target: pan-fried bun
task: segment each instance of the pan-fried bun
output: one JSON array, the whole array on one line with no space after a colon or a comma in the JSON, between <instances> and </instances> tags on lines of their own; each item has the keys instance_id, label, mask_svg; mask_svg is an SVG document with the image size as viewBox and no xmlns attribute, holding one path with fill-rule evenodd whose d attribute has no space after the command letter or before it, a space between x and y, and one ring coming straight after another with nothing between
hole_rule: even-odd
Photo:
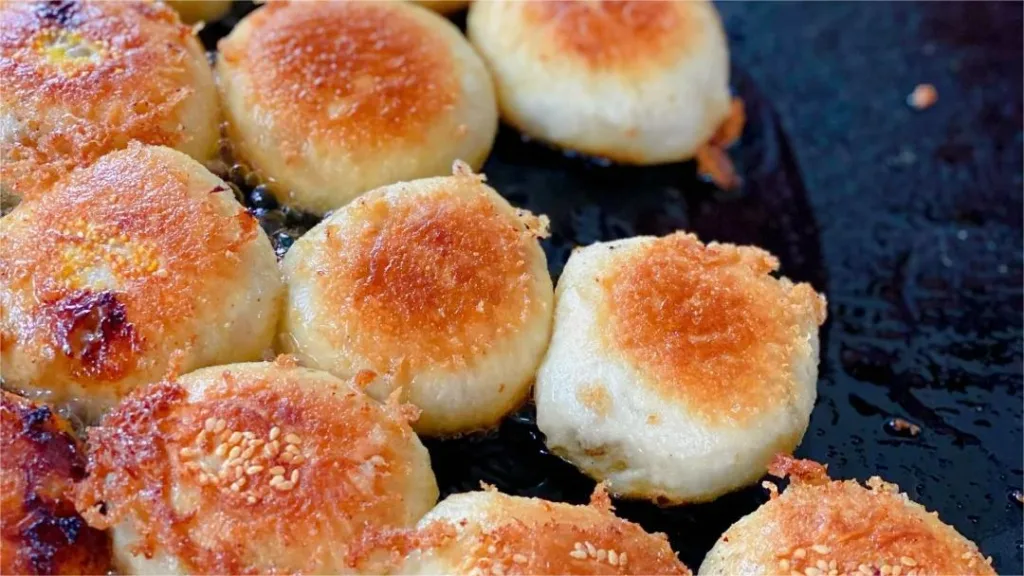
<instances>
[{"instance_id":1,"label":"pan-fried bun","mask_svg":"<svg viewBox=\"0 0 1024 576\"><path fill-rule=\"evenodd\" d=\"M995 575L990 559L982 556L976 545L899 490L898 486L873 477L863 486L856 481L830 481L822 465L781 456L772 464L771 475L790 477L790 485L780 496L774 492L771 500L730 527L707 555L698 573L708 576L750 576L768 574L832 574L904 576L945 575Z\"/></svg>"},{"instance_id":2,"label":"pan-fried bun","mask_svg":"<svg viewBox=\"0 0 1024 576\"><path fill-rule=\"evenodd\" d=\"M272 2L249 14L220 44L217 68L233 153L266 179L282 202L319 214L340 207L365 191L398 181L446 174L454 160L461 159L478 169L491 148L497 128L497 110L490 78L479 57L454 25L431 11L405 2Z\"/></svg>"},{"instance_id":3,"label":"pan-fried bun","mask_svg":"<svg viewBox=\"0 0 1024 576\"><path fill-rule=\"evenodd\" d=\"M272 246L256 220L236 201L227 185L190 157L168 148L132 144L126 149L110 153L88 167L77 170L42 197L24 202L5 218L0 229L0 359L6 386L42 395L54 403L77 403L88 420L96 417L134 387L160 379L173 366L184 371L217 364L258 359L272 346L283 288Z\"/></svg>"},{"instance_id":4,"label":"pan-fried bun","mask_svg":"<svg viewBox=\"0 0 1024 576\"><path fill-rule=\"evenodd\" d=\"M590 506L579 506L533 498L509 496L490 490L449 496L420 521L415 539L396 573L405 574L507 574L678 574L689 575L690 571L678 559L663 534L648 534L639 526L615 516L606 495L599 490Z\"/></svg>"},{"instance_id":5,"label":"pan-fried bun","mask_svg":"<svg viewBox=\"0 0 1024 576\"><path fill-rule=\"evenodd\" d=\"M678 233L661 238L641 237L589 246L572 253L557 286L555 322L551 344L536 379L537 422L550 448L595 478L606 480L614 493L675 503L705 501L760 478L774 453L793 450L803 436L816 395L819 326L825 319L825 301L810 286L771 276L779 261L761 249L714 243L704 245L693 235Z\"/></svg>"},{"instance_id":6,"label":"pan-fried bun","mask_svg":"<svg viewBox=\"0 0 1024 576\"><path fill-rule=\"evenodd\" d=\"M526 2L496 0L472 3L467 24L468 35L494 76L502 119L529 135L562 147L631 164L650 164L679 161L693 157L726 118L730 106L728 49L720 21L713 5L706 1L560 1Z\"/></svg>"},{"instance_id":7,"label":"pan-fried bun","mask_svg":"<svg viewBox=\"0 0 1024 576\"><path fill-rule=\"evenodd\" d=\"M73 489L75 482L85 478L85 458L68 422L59 416L48 406L34 403L5 391L0 393L0 508L0 574L104 574L109 570L110 550L108 538L104 533L88 526L75 509Z\"/></svg>"},{"instance_id":8,"label":"pan-fried bun","mask_svg":"<svg viewBox=\"0 0 1024 576\"><path fill-rule=\"evenodd\" d=\"M78 507L92 525L111 531L117 567L125 574L351 573L358 568L349 562L349 546L371 529L412 526L435 504L438 492L427 452L406 422L416 412L393 401L384 406L350 385L326 373L297 367L285 357L275 362L210 367L136 391L89 433L89 478L79 490ZM379 567L365 568L379 574Z\"/></svg>"},{"instance_id":9,"label":"pan-fried bun","mask_svg":"<svg viewBox=\"0 0 1024 576\"><path fill-rule=\"evenodd\" d=\"M297 242L284 258L284 270L288 293L280 344L307 364L348 378L363 372L372 383L367 391L381 399L400 386L409 402L424 410L415 427L421 434L444 435L490 427L525 399L548 341L551 326L553 290L544 254L536 238L546 233L546 221L516 209L462 165L456 165L456 175L395 184L368 193L333 214Z\"/></svg>"},{"instance_id":10,"label":"pan-fried bun","mask_svg":"<svg viewBox=\"0 0 1024 576\"><path fill-rule=\"evenodd\" d=\"M0 192L28 198L42 193L76 167L86 166L108 152L125 147L130 140L173 147L204 163L214 158L218 150L220 117L214 79L203 49L190 28L182 24L173 10L159 2L4 2L0 8L0 78L4 79L0 93Z\"/></svg>"}]
</instances>

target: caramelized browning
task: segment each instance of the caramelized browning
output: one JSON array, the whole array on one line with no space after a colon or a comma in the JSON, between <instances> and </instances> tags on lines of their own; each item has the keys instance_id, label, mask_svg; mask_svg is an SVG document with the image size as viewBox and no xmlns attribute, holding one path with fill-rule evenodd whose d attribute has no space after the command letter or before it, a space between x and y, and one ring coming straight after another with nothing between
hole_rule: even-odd
<instances>
[{"instance_id":1,"label":"caramelized browning","mask_svg":"<svg viewBox=\"0 0 1024 576\"><path fill-rule=\"evenodd\" d=\"M779 267L776 259L760 249L716 244L703 245L694 235L679 233L655 240L615 262L613 271L601 279L612 329L603 330L601 337L611 349L623 353L662 397L684 403L692 412L711 423L741 423L785 402L793 393L791 367L794 348L804 337L809 327L823 323L825 312L824 300L807 284L791 285L787 280L776 280L768 275Z\"/></svg>"},{"instance_id":2,"label":"caramelized browning","mask_svg":"<svg viewBox=\"0 0 1024 576\"><path fill-rule=\"evenodd\" d=\"M251 85L252 105L274 113L274 126L284 140L280 143L286 155L301 153L309 140L334 143L352 150L376 150L397 140L421 141L430 125L456 103L458 84L444 38L424 24L401 3L321 2L274 2L263 7L247 18L249 27L246 35L234 34L218 45L225 64L245 75Z\"/></svg>"},{"instance_id":3,"label":"caramelized browning","mask_svg":"<svg viewBox=\"0 0 1024 576\"><path fill-rule=\"evenodd\" d=\"M424 523L412 535L412 545L400 552L415 550L423 555L435 554L451 563L451 573L460 574L691 574L676 557L663 534L647 534L640 526L616 517L600 494L591 506L576 506L530 498L513 497L494 492L455 497L485 500L480 519L446 518Z\"/></svg>"},{"instance_id":4,"label":"caramelized browning","mask_svg":"<svg viewBox=\"0 0 1024 576\"><path fill-rule=\"evenodd\" d=\"M8 217L0 235L5 254L0 260L0 278L6 297L3 315L3 346L21 346L25 352L67 368L63 371L84 384L115 381L128 374L171 326L195 315L195 294L241 275L237 253L258 234L257 222L241 208L230 214L206 192L210 183L170 156L174 152L135 145L104 157L89 167L77 171L43 197L25 203Z\"/></svg>"},{"instance_id":5,"label":"caramelized browning","mask_svg":"<svg viewBox=\"0 0 1024 576\"><path fill-rule=\"evenodd\" d=\"M182 140L177 121L172 121L181 103L193 92L186 80L193 55L187 50L190 43L199 50L189 28L181 24L173 11L159 3L125 2L82 2L64 0L53 2L7 2L0 6L0 78L0 123L4 127L0 136L5 158L0 164L0 179L28 198L40 193L74 168L84 166L110 150L123 147L131 140L174 146Z\"/></svg>"},{"instance_id":6,"label":"caramelized browning","mask_svg":"<svg viewBox=\"0 0 1024 576\"><path fill-rule=\"evenodd\" d=\"M273 565L287 572L331 572L324 559L333 555L344 557L345 545L335 550L318 550L316 542L343 543L358 539L367 525L407 525L413 521L403 500L413 464L407 454L415 437L400 413L381 406L354 389L321 380L309 381L306 370L279 365L266 369L241 368L207 369L202 380L177 382L167 381L134 392L90 434L89 478L80 486L77 503L91 525L108 529L130 519L140 534L137 553L151 555L159 551L180 559L188 572L232 574L268 571Z\"/></svg>"},{"instance_id":7,"label":"caramelized browning","mask_svg":"<svg viewBox=\"0 0 1024 576\"><path fill-rule=\"evenodd\" d=\"M687 12L693 8L682 3L638 1L596 1L554 0L541 2L529 2L522 5L524 19L529 26L547 31L557 53L568 53L594 68L621 70L649 66L677 58L695 43L694 37L702 32L689 18Z\"/></svg>"},{"instance_id":8,"label":"caramelized browning","mask_svg":"<svg viewBox=\"0 0 1024 576\"><path fill-rule=\"evenodd\" d=\"M994 574L989 559L983 558L975 545L941 522L936 515L913 503L893 485L872 477L865 488L855 481L829 481L823 466L816 463L779 456L773 465L773 474L790 475L792 482L783 494L765 504L756 512L757 532L746 535L771 544L770 549L774 556L758 560L769 566L777 566L780 573L819 571L823 576L829 573L898 576L957 574ZM732 529L723 538L736 539Z\"/></svg>"},{"instance_id":9,"label":"caramelized browning","mask_svg":"<svg viewBox=\"0 0 1024 576\"><path fill-rule=\"evenodd\" d=\"M0 409L0 452L3 456L0 471L0 544L0 574L101 574L107 571L109 563L109 544L104 533L87 526L74 507L71 491L73 483L85 477L85 461L67 423L45 406L36 405L22 398L3 391Z\"/></svg>"},{"instance_id":10,"label":"caramelized browning","mask_svg":"<svg viewBox=\"0 0 1024 576\"><path fill-rule=\"evenodd\" d=\"M428 194L391 194L359 199L348 207L350 227L344 233L329 227L322 265L317 265L319 288L334 312L326 335L335 346L351 348L371 361L371 369L379 373L399 373L402 367L457 366L492 347L497 340L522 326L533 308L529 243L535 242L533 234L517 217L502 212L474 177L448 179L443 186L473 186L468 195L442 188Z\"/></svg>"}]
</instances>

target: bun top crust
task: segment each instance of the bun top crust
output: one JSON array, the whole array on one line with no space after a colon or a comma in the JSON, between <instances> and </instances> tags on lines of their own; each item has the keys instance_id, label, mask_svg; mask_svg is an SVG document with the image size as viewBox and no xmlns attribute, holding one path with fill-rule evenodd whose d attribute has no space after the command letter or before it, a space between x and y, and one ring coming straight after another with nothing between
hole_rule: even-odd
<instances>
[{"instance_id":1,"label":"bun top crust","mask_svg":"<svg viewBox=\"0 0 1024 576\"><path fill-rule=\"evenodd\" d=\"M614 260L613 269L601 278L608 326L600 336L608 350L622 354L641 373L647 386L666 400L683 404L692 414L712 424L746 422L777 406L785 405L794 385L790 359L793 349L804 340L806 331L825 322L825 300L806 284L797 284L770 276L778 267L777 259L758 248L712 243L705 246L692 234L678 233L645 243Z\"/></svg>"},{"instance_id":2,"label":"bun top crust","mask_svg":"<svg viewBox=\"0 0 1024 576\"><path fill-rule=\"evenodd\" d=\"M776 495L748 518L750 525L744 539L756 539L761 545L754 548L755 557L744 560L778 568L781 573L800 572L821 562L841 573L852 573L893 574L897 566L901 574L995 574L988 559L982 556L975 545L902 493L897 486L873 477L863 486L855 481L831 481L821 464L780 455L776 457L769 471L772 475L790 478L790 486L780 495ZM740 540L731 528L724 536L736 545Z\"/></svg>"},{"instance_id":3,"label":"bun top crust","mask_svg":"<svg viewBox=\"0 0 1024 576\"><path fill-rule=\"evenodd\" d=\"M397 140L409 142L421 138L436 117L446 115L457 99L460 88L450 48L439 27L450 25L424 9L398 2L378 3L350 2L276 2L267 4L248 16L218 47L225 66L247 77L249 98L258 108L274 111L276 128L286 139L278 145L287 154L299 154L311 139L322 145L341 145L352 153L382 149Z\"/></svg>"},{"instance_id":4,"label":"bun top crust","mask_svg":"<svg viewBox=\"0 0 1024 576\"><path fill-rule=\"evenodd\" d=\"M4 159L0 166L0 178L30 198L76 167L86 165L110 150L125 146L131 140L174 146L182 140L176 116L180 105L193 93L192 82L196 60L202 60L202 49L189 27L181 23L175 11L160 3L130 2L79 2L64 0L53 2L5 2L0 5L0 75L3 79L0 100L6 110L0 117Z\"/></svg>"},{"instance_id":5,"label":"bun top crust","mask_svg":"<svg viewBox=\"0 0 1024 576\"><path fill-rule=\"evenodd\" d=\"M523 24L527 29L543 38L538 50L553 59L569 58L581 65L595 71L635 72L671 65L683 54L696 45L704 30L689 14L690 10L706 8L690 6L690 2L610 1L592 2L567 1L547 1L523 3Z\"/></svg>"},{"instance_id":6,"label":"bun top crust","mask_svg":"<svg viewBox=\"0 0 1024 576\"><path fill-rule=\"evenodd\" d=\"M409 495L410 486L426 485L417 464L429 471L425 452L407 423L417 412L395 402L382 405L340 380L324 373L296 367L285 357L272 364L243 364L205 369L136 390L90 431L89 477L79 488L77 504L91 525L105 529L116 526L127 514L136 517L142 555L163 551L185 562L188 573L235 574L266 571L273 566L289 567L284 571L321 573L338 570L337 558L345 558L345 543L359 538L364 526L409 526L426 510L414 510L408 501L436 498L436 484L432 493ZM413 463L412 454L420 455L422 462Z\"/></svg>"},{"instance_id":7,"label":"bun top crust","mask_svg":"<svg viewBox=\"0 0 1024 576\"><path fill-rule=\"evenodd\" d=\"M128 149L110 153L86 168L77 170L41 198L24 203L4 219L0 240L8 256L0 260L0 280L8 290L0 290L4 305L3 344L18 340L22 346L43 350L53 347L62 352L55 361L68 362L67 372L84 383L116 381L140 366L151 344L159 343L168 326L194 315L196 293L246 274L239 265L239 254L261 234L256 220L232 199L230 189L191 158L170 149L132 144ZM21 298L15 307L9 297Z\"/></svg>"},{"instance_id":8,"label":"bun top crust","mask_svg":"<svg viewBox=\"0 0 1024 576\"><path fill-rule=\"evenodd\" d=\"M534 227L537 217L516 211L476 175L465 174L398 184L363 195L326 222L321 245L295 264L314 271L313 278L328 310L334 311L322 331L335 347L348 348L368 359L376 371L401 374L403 366L390 366L396 361L413 370L435 367L458 368L522 326L541 303L535 296L538 282L532 272L542 255Z\"/></svg>"}]
</instances>

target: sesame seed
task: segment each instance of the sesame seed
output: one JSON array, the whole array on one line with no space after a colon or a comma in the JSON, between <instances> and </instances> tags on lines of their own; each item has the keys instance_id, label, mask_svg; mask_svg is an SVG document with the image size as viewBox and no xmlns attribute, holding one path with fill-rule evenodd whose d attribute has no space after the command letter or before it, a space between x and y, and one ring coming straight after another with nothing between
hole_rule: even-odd
<instances>
[{"instance_id":1,"label":"sesame seed","mask_svg":"<svg viewBox=\"0 0 1024 576\"><path fill-rule=\"evenodd\" d=\"M913 559L909 557L904 556L900 558L901 565L902 564L909 567L913 567L917 565L917 562Z\"/></svg>"},{"instance_id":2,"label":"sesame seed","mask_svg":"<svg viewBox=\"0 0 1024 576\"><path fill-rule=\"evenodd\" d=\"M276 440L279 436L280 436L281 432L279 427L275 426L270 431L269 436L269 440L272 441Z\"/></svg>"},{"instance_id":3,"label":"sesame seed","mask_svg":"<svg viewBox=\"0 0 1024 576\"><path fill-rule=\"evenodd\" d=\"M232 484L240 487L245 486L247 480L245 476L243 476L239 478Z\"/></svg>"},{"instance_id":4,"label":"sesame seed","mask_svg":"<svg viewBox=\"0 0 1024 576\"><path fill-rule=\"evenodd\" d=\"M300 455L295 455L292 459L292 463L296 465L301 465L305 460L304 456Z\"/></svg>"},{"instance_id":5,"label":"sesame seed","mask_svg":"<svg viewBox=\"0 0 1024 576\"><path fill-rule=\"evenodd\" d=\"M783 559L779 561L779 566L781 570L786 571L790 569L790 563L787 559Z\"/></svg>"},{"instance_id":6,"label":"sesame seed","mask_svg":"<svg viewBox=\"0 0 1024 576\"><path fill-rule=\"evenodd\" d=\"M196 452L193 448L184 447L179 450L179 455L184 458L188 458L196 454Z\"/></svg>"},{"instance_id":7,"label":"sesame seed","mask_svg":"<svg viewBox=\"0 0 1024 576\"><path fill-rule=\"evenodd\" d=\"M603 549L598 549L597 552L596 557L599 561L603 561L606 559L607 555L607 551Z\"/></svg>"},{"instance_id":8,"label":"sesame seed","mask_svg":"<svg viewBox=\"0 0 1024 576\"><path fill-rule=\"evenodd\" d=\"M257 474L265 468L263 466L255 465L247 468L245 471L246 474L251 476Z\"/></svg>"},{"instance_id":9,"label":"sesame seed","mask_svg":"<svg viewBox=\"0 0 1024 576\"><path fill-rule=\"evenodd\" d=\"M230 487L230 490L234 492L239 492L241 487L237 484L233 483Z\"/></svg>"},{"instance_id":10,"label":"sesame seed","mask_svg":"<svg viewBox=\"0 0 1024 576\"><path fill-rule=\"evenodd\" d=\"M204 444L207 437L207 430L204 429L199 432L195 439L195 442L200 445Z\"/></svg>"},{"instance_id":11,"label":"sesame seed","mask_svg":"<svg viewBox=\"0 0 1024 576\"><path fill-rule=\"evenodd\" d=\"M288 464L293 463L294 457L293 453L287 452L279 454L278 458L279 460Z\"/></svg>"},{"instance_id":12,"label":"sesame seed","mask_svg":"<svg viewBox=\"0 0 1024 576\"><path fill-rule=\"evenodd\" d=\"M272 486L285 482L284 477L279 475L276 475L271 477L269 484Z\"/></svg>"},{"instance_id":13,"label":"sesame seed","mask_svg":"<svg viewBox=\"0 0 1024 576\"><path fill-rule=\"evenodd\" d=\"M289 478L292 483L297 483L299 476L299 472L296 468L295 470L293 470Z\"/></svg>"},{"instance_id":14,"label":"sesame seed","mask_svg":"<svg viewBox=\"0 0 1024 576\"><path fill-rule=\"evenodd\" d=\"M618 566L618 553L614 550L609 550L608 555L608 560L610 565L614 566Z\"/></svg>"},{"instance_id":15,"label":"sesame seed","mask_svg":"<svg viewBox=\"0 0 1024 576\"><path fill-rule=\"evenodd\" d=\"M241 432L235 431L231 433L231 434L228 440L228 445L232 445L240 443L243 437Z\"/></svg>"},{"instance_id":16,"label":"sesame seed","mask_svg":"<svg viewBox=\"0 0 1024 576\"><path fill-rule=\"evenodd\" d=\"M292 444L297 444L301 441L299 437L292 433L288 433L284 438L287 443Z\"/></svg>"},{"instance_id":17,"label":"sesame seed","mask_svg":"<svg viewBox=\"0 0 1024 576\"><path fill-rule=\"evenodd\" d=\"M194 462L188 462L185 464L185 468L190 471L195 472L199 470L200 469L200 465L198 463Z\"/></svg>"},{"instance_id":18,"label":"sesame seed","mask_svg":"<svg viewBox=\"0 0 1024 576\"><path fill-rule=\"evenodd\" d=\"M221 480L226 479L226 478L228 474L228 469L224 468L220 469L217 475L218 478L223 479Z\"/></svg>"},{"instance_id":19,"label":"sesame seed","mask_svg":"<svg viewBox=\"0 0 1024 576\"><path fill-rule=\"evenodd\" d=\"M837 570L838 566L837 565L837 561L835 560L831 560L828 565L828 567L830 571Z\"/></svg>"},{"instance_id":20,"label":"sesame seed","mask_svg":"<svg viewBox=\"0 0 1024 576\"><path fill-rule=\"evenodd\" d=\"M880 573L884 576L889 576L892 572L892 567L887 564L883 565L882 565L880 569Z\"/></svg>"},{"instance_id":21,"label":"sesame seed","mask_svg":"<svg viewBox=\"0 0 1024 576\"><path fill-rule=\"evenodd\" d=\"M239 458L243 460L248 460L254 454L255 448L251 446L245 449L241 454Z\"/></svg>"},{"instance_id":22,"label":"sesame seed","mask_svg":"<svg viewBox=\"0 0 1024 576\"><path fill-rule=\"evenodd\" d=\"M259 447L264 445L265 441L261 439L257 438L252 440L251 439L250 446L254 448L259 448Z\"/></svg>"},{"instance_id":23,"label":"sesame seed","mask_svg":"<svg viewBox=\"0 0 1024 576\"><path fill-rule=\"evenodd\" d=\"M902 572L902 566L900 565L896 565L892 567L892 576L899 576Z\"/></svg>"},{"instance_id":24,"label":"sesame seed","mask_svg":"<svg viewBox=\"0 0 1024 576\"><path fill-rule=\"evenodd\" d=\"M964 560L971 558L972 554L971 552L965 552L965 553L961 555L961 559L966 559Z\"/></svg>"},{"instance_id":25,"label":"sesame seed","mask_svg":"<svg viewBox=\"0 0 1024 576\"><path fill-rule=\"evenodd\" d=\"M568 554L573 558L582 560L588 558L586 551L579 549L575 549Z\"/></svg>"},{"instance_id":26,"label":"sesame seed","mask_svg":"<svg viewBox=\"0 0 1024 576\"><path fill-rule=\"evenodd\" d=\"M213 430L214 433L219 433L225 430L227 424L225 419L221 418L216 421L216 424Z\"/></svg>"},{"instance_id":27,"label":"sesame seed","mask_svg":"<svg viewBox=\"0 0 1024 576\"><path fill-rule=\"evenodd\" d=\"M861 564L857 567L859 572L868 576L871 576L873 573L870 567L865 564Z\"/></svg>"},{"instance_id":28,"label":"sesame seed","mask_svg":"<svg viewBox=\"0 0 1024 576\"><path fill-rule=\"evenodd\" d=\"M500 576L504 576L504 570L503 566L499 564L496 564L491 567L491 571L493 575Z\"/></svg>"},{"instance_id":29,"label":"sesame seed","mask_svg":"<svg viewBox=\"0 0 1024 576\"><path fill-rule=\"evenodd\" d=\"M804 571L805 576L819 576L821 575L821 571L815 567L807 567Z\"/></svg>"},{"instance_id":30,"label":"sesame seed","mask_svg":"<svg viewBox=\"0 0 1024 576\"><path fill-rule=\"evenodd\" d=\"M496 554L497 550L495 546L493 545L489 545L487 549L487 552L490 554Z\"/></svg>"},{"instance_id":31,"label":"sesame seed","mask_svg":"<svg viewBox=\"0 0 1024 576\"><path fill-rule=\"evenodd\" d=\"M208 432L213 432L216 426L217 422L215 418L210 417L205 420L204 426L204 430Z\"/></svg>"},{"instance_id":32,"label":"sesame seed","mask_svg":"<svg viewBox=\"0 0 1024 576\"><path fill-rule=\"evenodd\" d=\"M234 459L238 458L241 453L241 448L237 446L233 446L228 454L228 458Z\"/></svg>"},{"instance_id":33,"label":"sesame seed","mask_svg":"<svg viewBox=\"0 0 1024 576\"><path fill-rule=\"evenodd\" d=\"M838 576L838 570L834 569L833 569L828 572L828 576Z\"/></svg>"},{"instance_id":34,"label":"sesame seed","mask_svg":"<svg viewBox=\"0 0 1024 576\"><path fill-rule=\"evenodd\" d=\"M227 444L221 443L216 447L214 454L219 457L222 457L226 455L228 448Z\"/></svg>"},{"instance_id":35,"label":"sesame seed","mask_svg":"<svg viewBox=\"0 0 1024 576\"><path fill-rule=\"evenodd\" d=\"M252 496L248 496L246 500L248 504L255 504L256 500L256 498Z\"/></svg>"},{"instance_id":36,"label":"sesame seed","mask_svg":"<svg viewBox=\"0 0 1024 576\"><path fill-rule=\"evenodd\" d=\"M806 551L802 548L797 548L793 553L793 557L799 559L803 559L806 555Z\"/></svg>"},{"instance_id":37,"label":"sesame seed","mask_svg":"<svg viewBox=\"0 0 1024 576\"><path fill-rule=\"evenodd\" d=\"M285 481L286 482L280 482L273 485L273 488L280 491L289 491L293 489L294 485L293 483Z\"/></svg>"},{"instance_id":38,"label":"sesame seed","mask_svg":"<svg viewBox=\"0 0 1024 576\"><path fill-rule=\"evenodd\" d=\"M597 551L594 545L588 541L583 543L589 556L596 557Z\"/></svg>"},{"instance_id":39,"label":"sesame seed","mask_svg":"<svg viewBox=\"0 0 1024 576\"><path fill-rule=\"evenodd\" d=\"M818 569L826 573L829 569L828 564L826 561L822 560L818 560L815 565Z\"/></svg>"},{"instance_id":40,"label":"sesame seed","mask_svg":"<svg viewBox=\"0 0 1024 576\"><path fill-rule=\"evenodd\" d=\"M815 545L810 548L815 552L822 555L827 554L832 550L828 547L823 545Z\"/></svg>"},{"instance_id":41,"label":"sesame seed","mask_svg":"<svg viewBox=\"0 0 1024 576\"><path fill-rule=\"evenodd\" d=\"M516 563L520 564L524 564L528 562L528 561L527 557L521 554L514 554L512 559Z\"/></svg>"},{"instance_id":42,"label":"sesame seed","mask_svg":"<svg viewBox=\"0 0 1024 576\"><path fill-rule=\"evenodd\" d=\"M285 468L281 466L275 466L268 471L272 475L283 475L285 472Z\"/></svg>"}]
</instances>

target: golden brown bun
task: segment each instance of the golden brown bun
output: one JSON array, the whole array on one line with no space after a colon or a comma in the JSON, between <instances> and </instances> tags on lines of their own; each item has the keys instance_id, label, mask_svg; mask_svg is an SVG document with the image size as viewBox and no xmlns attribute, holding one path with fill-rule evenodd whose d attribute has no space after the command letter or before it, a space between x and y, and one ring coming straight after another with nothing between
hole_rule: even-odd
<instances>
[{"instance_id":1,"label":"golden brown bun","mask_svg":"<svg viewBox=\"0 0 1024 576\"><path fill-rule=\"evenodd\" d=\"M384 407L357 389L326 373L300 368L284 357L275 362L244 364L207 368L136 391L89 433L89 477L79 490L77 505L91 525L111 530L117 566L125 574L349 573L356 569L347 551L367 530L411 526L435 504L438 493L427 452L406 422L416 413L394 401Z\"/></svg>"},{"instance_id":2,"label":"golden brown bun","mask_svg":"<svg viewBox=\"0 0 1024 576\"><path fill-rule=\"evenodd\" d=\"M8 392L3 392L0 408L0 453L2 457L0 471L0 574L105 574L109 568L110 548L106 534L88 526L75 510L72 490L75 482L85 478L85 460L67 422L45 405L38 405Z\"/></svg>"},{"instance_id":3,"label":"golden brown bun","mask_svg":"<svg viewBox=\"0 0 1024 576\"><path fill-rule=\"evenodd\" d=\"M406 2L272 2L249 14L219 45L218 74L233 152L272 184L281 201L319 214L339 207L367 190L398 181L446 174L454 160L461 159L477 169L488 155L497 129L497 112L491 80L483 64L456 27L439 15Z\"/></svg>"},{"instance_id":4,"label":"golden brown bun","mask_svg":"<svg viewBox=\"0 0 1024 576\"><path fill-rule=\"evenodd\" d=\"M132 144L126 149L110 153L88 167L77 170L40 198L23 202L0 225L0 350L5 386L45 395L51 402L79 404L88 420L96 417L135 386L159 380L173 366L185 370L234 361L257 360L272 346L283 288L273 249L257 221L236 201L227 185L189 157L170 148Z\"/></svg>"},{"instance_id":5,"label":"golden brown bun","mask_svg":"<svg viewBox=\"0 0 1024 576\"><path fill-rule=\"evenodd\" d=\"M414 534L391 542L393 554L405 557L395 572L401 574L500 574L509 575L550 574L692 574L678 559L663 534L648 534L639 526L615 516L606 494L599 488L589 506L579 506L533 498L509 496L490 490L449 496L420 521Z\"/></svg>"},{"instance_id":6,"label":"golden brown bun","mask_svg":"<svg viewBox=\"0 0 1024 576\"><path fill-rule=\"evenodd\" d=\"M511 205L463 165L455 175L394 184L368 193L333 214L297 242L283 261L288 293L280 337L282 346L308 364L348 378L368 370L372 384L367 391L382 399L401 386L407 400L424 411L415 427L421 434L442 435L490 427L525 399L550 334L553 292L544 254L536 237L544 232L542 220Z\"/></svg>"},{"instance_id":7,"label":"golden brown bun","mask_svg":"<svg viewBox=\"0 0 1024 576\"><path fill-rule=\"evenodd\" d=\"M724 32L714 6L708 1L542 1L488 0L471 4L466 31L494 77L502 118L528 135L566 148L631 164L672 162L690 158L710 139L730 111L728 51Z\"/></svg>"},{"instance_id":8,"label":"golden brown bun","mask_svg":"<svg viewBox=\"0 0 1024 576\"><path fill-rule=\"evenodd\" d=\"M810 576L836 574L887 576L995 574L988 560L981 555L976 545L899 491L898 487L873 476L864 487L855 481L830 481L823 465L779 455L773 464L770 474L791 479L789 487L757 510L735 523L719 540L703 562L699 574L729 576L797 573Z\"/></svg>"},{"instance_id":9,"label":"golden brown bun","mask_svg":"<svg viewBox=\"0 0 1024 576\"><path fill-rule=\"evenodd\" d=\"M772 255L756 247L700 242L695 235L680 232L664 237L637 237L580 248L572 253L558 282L552 340L536 378L537 423L551 449L597 479L607 481L613 493L670 502L706 501L760 479L774 454L793 450L804 435L815 400L819 349L818 328L825 318L825 301L811 286L772 276L780 263Z\"/></svg>"},{"instance_id":10,"label":"golden brown bun","mask_svg":"<svg viewBox=\"0 0 1024 576\"><path fill-rule=\"evenodd\" d=\"M4 2L0 8L0 78L4 78L0 92L0 190L26 198L38 195L73 169L87 165L108 152L125 147L130 140L173 147L204 163L217 155L220 119L214 80L202 46L173 10L160 3L128 2L59 2Z\"/></svg>"}]
</instances>

